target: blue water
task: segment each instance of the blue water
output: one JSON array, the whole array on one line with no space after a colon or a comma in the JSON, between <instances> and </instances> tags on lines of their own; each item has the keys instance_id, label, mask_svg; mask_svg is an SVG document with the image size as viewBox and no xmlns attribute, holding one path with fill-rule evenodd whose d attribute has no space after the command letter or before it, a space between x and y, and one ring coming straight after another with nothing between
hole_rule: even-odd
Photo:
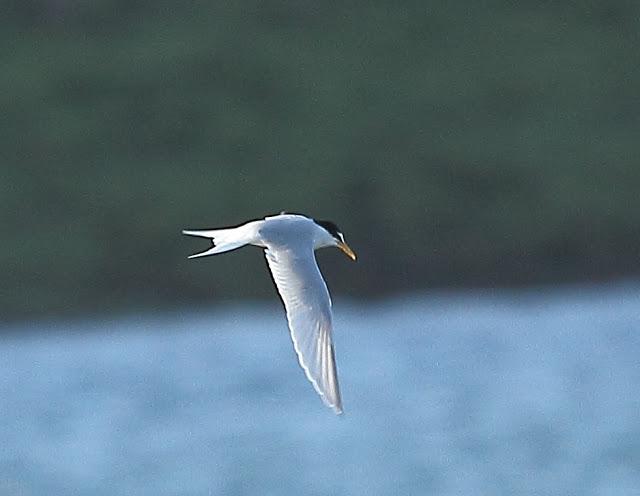
<instances>
[{"instance_id":1,"label":"blue water","mask_svg":"<svg viewBox=\"0 0 640 496\"><path fill-rule=\"evenodd\" d=\"M121 318L112 320L12 326L0 335L0 495L486 495L640 495L640 286L622 285L613 287L490 293L428 294L366 304L350 304L338 297L334 308L336 350L346 415L338 417L324 407L297 365L278 302Z\"/></svg>"}]
</instances>

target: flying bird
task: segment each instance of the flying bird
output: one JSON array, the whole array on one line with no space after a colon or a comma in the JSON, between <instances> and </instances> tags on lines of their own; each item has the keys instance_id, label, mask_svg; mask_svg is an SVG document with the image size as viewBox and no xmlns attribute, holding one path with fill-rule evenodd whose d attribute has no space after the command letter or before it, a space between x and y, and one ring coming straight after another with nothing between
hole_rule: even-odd
<instances>
[{"instance_id":1,"label":"flying bird","mask_svg":"<svg viewBox=\"0 0 640 496\"><path fill-rule=\"evenodd\" d=\"M285 307L290 333L299 362L307 377L325 404L339 414L343 412L332 340L332 315L330 295L315 258L315 249L327 247L337 247L355 262L357 256L347 244L342 233L334 222L317 220L302 215L281 213L231 228L206 230L184 230L182 234L207 238L214 244L210 249L190 256L189 258L197 258L230 251L249 244L263 248L271 274Z\"/></svg>"}]
</instances>

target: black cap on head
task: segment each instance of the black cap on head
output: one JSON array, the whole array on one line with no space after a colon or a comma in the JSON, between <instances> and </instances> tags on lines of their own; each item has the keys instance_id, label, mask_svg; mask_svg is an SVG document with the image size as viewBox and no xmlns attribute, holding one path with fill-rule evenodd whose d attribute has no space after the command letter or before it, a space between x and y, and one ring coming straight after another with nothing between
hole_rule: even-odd
<instances>
[{"instance_id":1,"label":"black cap on head","mask_svg":"<svg viewBox=\"0 0 640 496\"><path fill-rule=\"evenodd\" d=\"M314 218L314 222L325 229L327 231L334 237L337 239L341 239L341 232L337 225L334 222L325 220L315 220Z\"/></svg>"}]
</instances>

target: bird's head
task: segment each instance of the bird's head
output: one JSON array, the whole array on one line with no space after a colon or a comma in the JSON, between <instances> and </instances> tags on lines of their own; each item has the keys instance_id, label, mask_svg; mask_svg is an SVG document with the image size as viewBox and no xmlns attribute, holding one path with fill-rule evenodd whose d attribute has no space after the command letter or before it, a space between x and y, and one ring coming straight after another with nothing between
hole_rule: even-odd
<instances>
[{"instance_id":1,"label":"bird's head","mask_svg":"<svg viewBox=\"0 0 640 496\"><path fill-rule=\"evenodd\" d=\"M353 251L347 244L342 233L336 224L330 221L322 220L314 220L314 222L324 230L327 234L322 236L318 243L317 248L335 246L345 253L348 257L355 261L356 259L356 255Z\"/></svg>"}]
</instances>

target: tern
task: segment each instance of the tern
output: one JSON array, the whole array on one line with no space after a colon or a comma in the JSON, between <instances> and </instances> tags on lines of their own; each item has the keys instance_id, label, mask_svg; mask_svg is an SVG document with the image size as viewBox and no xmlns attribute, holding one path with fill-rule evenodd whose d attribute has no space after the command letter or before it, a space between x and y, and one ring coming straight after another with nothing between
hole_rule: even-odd
<instances>
[{"instance_id":1,"label":"tern","mask_svg":"<svg viewBox=\"0 0 640 496\"><path fill-rule=\"evenodd\" d=\"M284 212L278 215L266 217L262 220L255 220L236 227L204 230L183 230L182 234L207 238L212 241L214 247L187 258L197 258L235 250L246 245L251 245L263 248L272 277L285 307L288 325L300 366L325 404L337 414L341 414L343 410L338 380L332 336L332 305L328 289L315 260L315 250L326 247L337 247L355 262L356 255L346 242L342 233L335 223Z\"/></svg>"}]
</instances>

